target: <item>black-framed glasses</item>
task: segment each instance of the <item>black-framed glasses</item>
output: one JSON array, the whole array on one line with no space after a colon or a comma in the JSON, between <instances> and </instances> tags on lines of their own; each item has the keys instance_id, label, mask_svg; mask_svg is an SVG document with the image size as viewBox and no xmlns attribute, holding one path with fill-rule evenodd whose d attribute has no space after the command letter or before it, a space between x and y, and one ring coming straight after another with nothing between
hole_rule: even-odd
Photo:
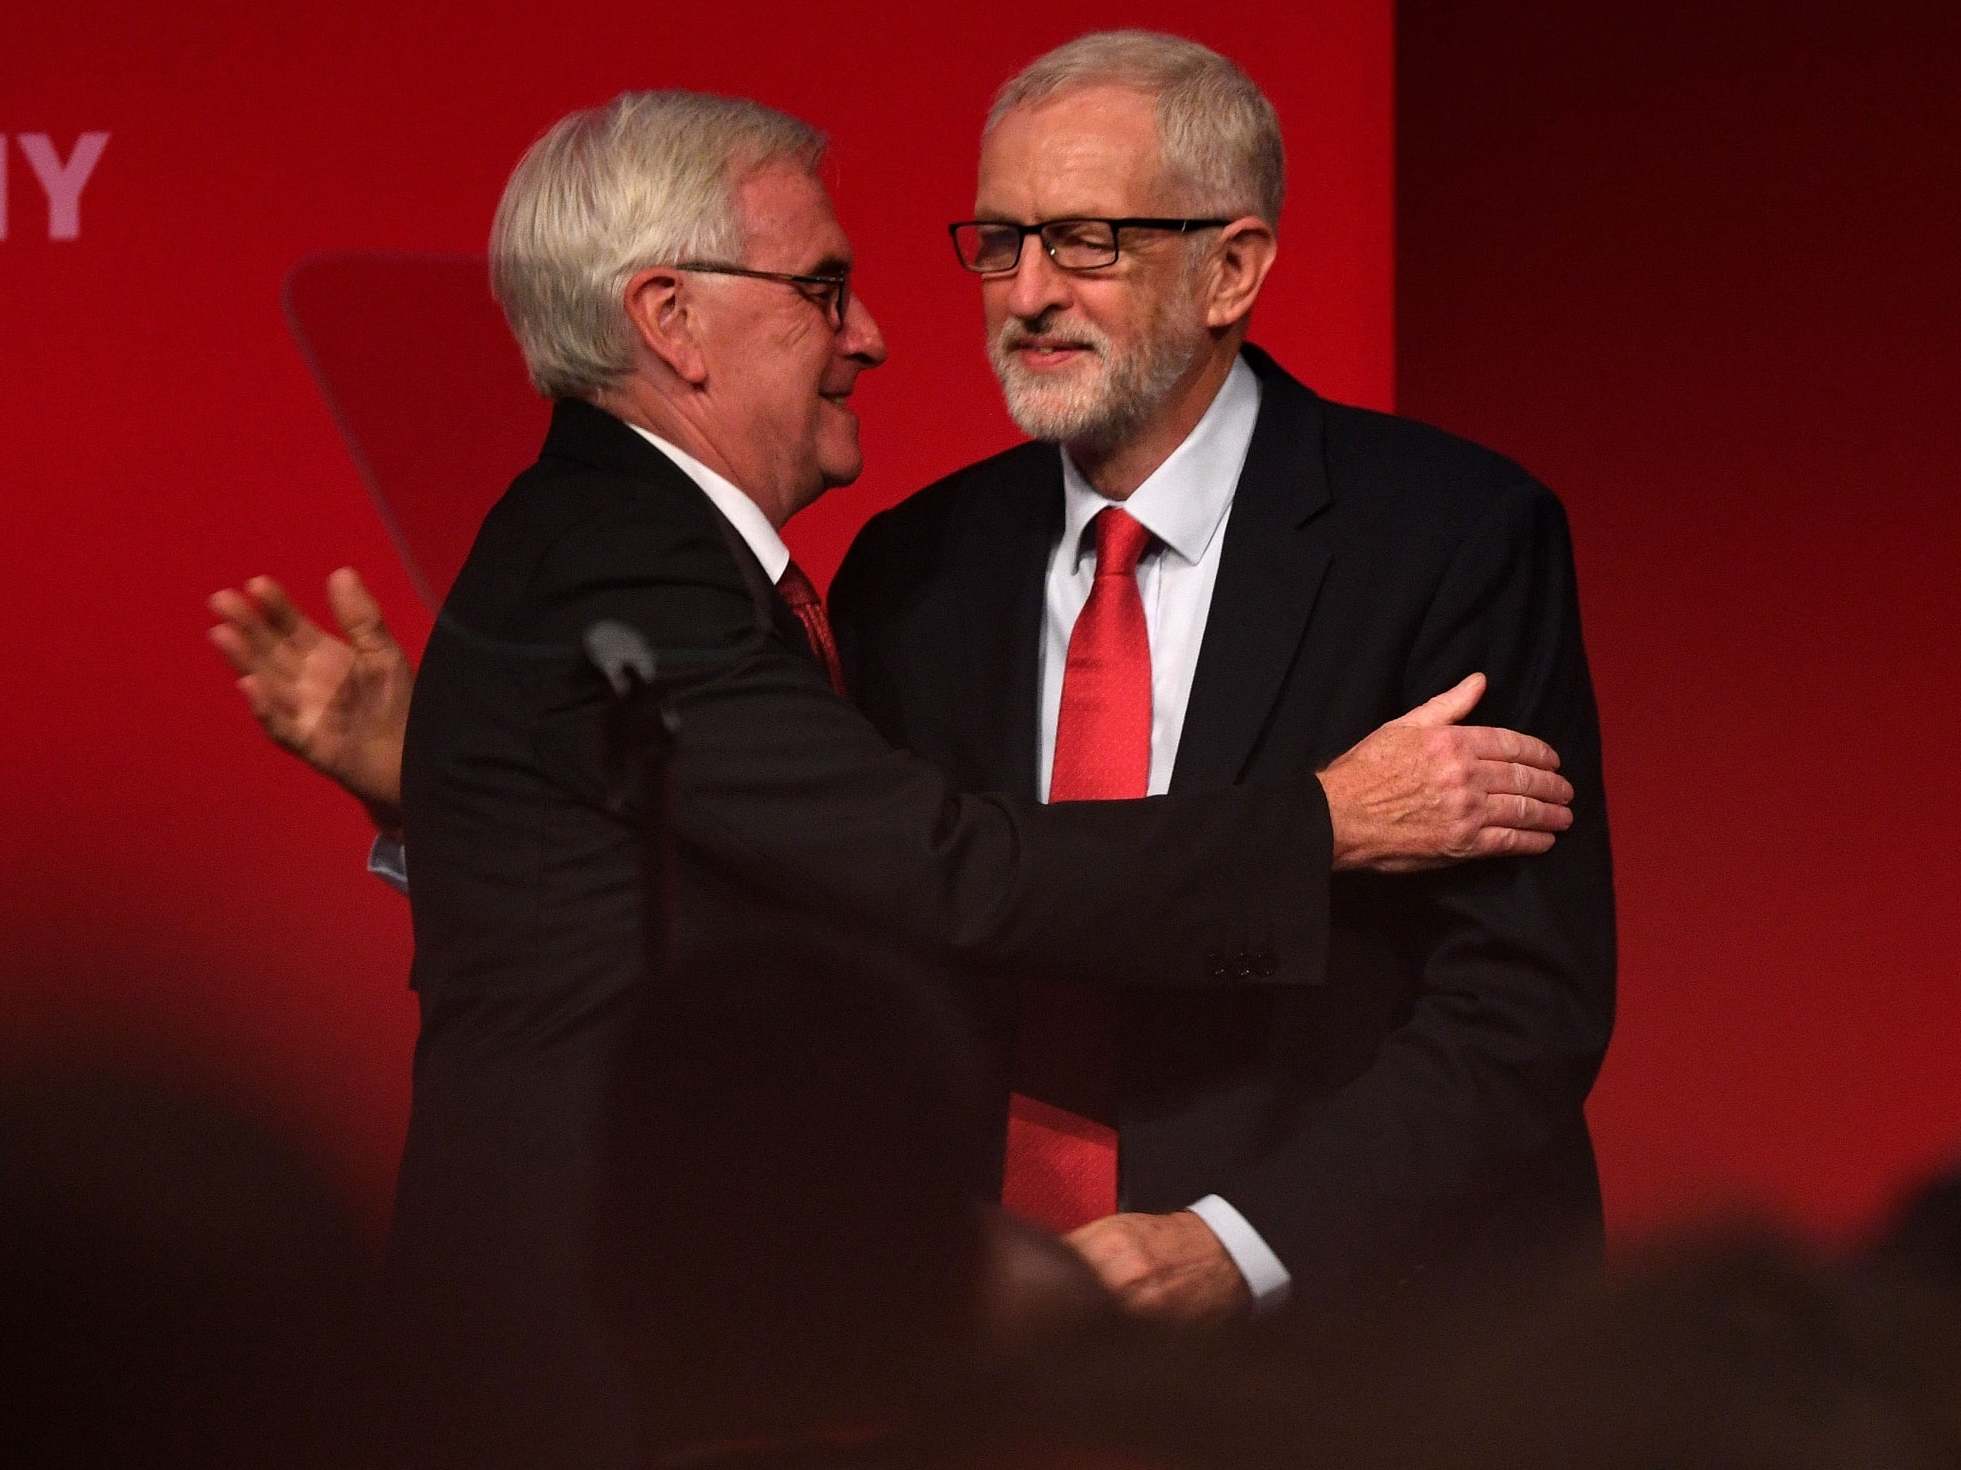
<instances>
[{"instance_id":1,"label":"black-framed glasses","mask_svg":"<svg viewBox=\"0 0 1961 1470\"><path fill-rule=\"evenodd\" d=\"M715 274L779 282L795 286L804 297L823 310L833 331L841 331L850 300L850 274L848 270L832 274L804 274L768 271L702 262L683 262L673 268L694 273Z\"/></svg>"},{"instance_id":2,"label":"black-framed glasses","mask_svg":"<svg viewBox=\"0 0 1961 1470\"><path fill-rule=\"evenodd\" d=\"M1119 232L1126 229L1152 229L1183 234L1196 229L1225 227L1231 220L1149 217L1119 218L1067 218L1028 224L994 220L955 221L947 227L958 259L964 268L980 274L1004 274L1017 269L1023 242L1030 234L1039 236L1046 254L1060 268L1073 271L1095 270L1115 263L1120 255Z\"/></svg>"}]
</instances>

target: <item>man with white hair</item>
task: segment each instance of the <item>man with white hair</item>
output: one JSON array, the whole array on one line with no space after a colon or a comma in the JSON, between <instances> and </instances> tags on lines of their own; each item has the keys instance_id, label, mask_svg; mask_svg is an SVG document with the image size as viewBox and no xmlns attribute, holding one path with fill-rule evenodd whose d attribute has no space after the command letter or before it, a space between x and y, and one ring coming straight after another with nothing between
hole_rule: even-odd
<instances>
[{"instance_id":1,"label":"man with white hair","mask_svg":"<svg viewBox=\"0 0 1961 1470\"><path fill-rule=\"evenodd\" d=\"M1322 766L1399 708L1479 671L1447 699L1553 743L1576 792L1573 828L1547 856L1462 866L1403 879L1344 873L1333 880L1329 965L1320 985L1174 993L1141 979L1118 994L1033 985L999 1021L1014 1096L1006 1128L1006 1203L1062 1232L1137 1312L1191 1319L1370 1292L1598 1243L1601 1204L1582 1106L1607 1044L1613 1009L1613 903L1597 722L1581 639L1570 549L1561 506L1514 463L1431 429L1321 400L1246 341L1250 315L1275 256L1284 182L1282 139L1272 106L1238 66L1190 40L1134 31L1087 35L1040 58L1002 87L983 130L975 218L950 227L960 264L978 275L990 357L1027 444L955 474L867 525L831 590L853 691L884 734L947 768L964 786L1043 798L1206 792ZM1105 779L1087 791L1078 776L1083 741L1095 741ZM1110 605L1122 605L1129 633L1109 637ZM1084 679L1085 655L1122 671Z\"/></svg>"},{"instance_id":2,"label":"man with white hair","mask_svg":"<svg viewBox=\"0 0 1961 1470\"><path fill-rule=\"evenodd\" d=\"M491 244L493 286L538 389L556 401L543 451L490 512L447 599L415 686L400 769L401 810L414 847L415 986L423 1015L391 1255L405 1315L425 1353L440 1458L533 1465L630 1463L647 1449L638 1395L665 1393L655 1434L672 1439L698 1406L662 1378L747 1390L758 1413L821 1341L846 1382L967 1325L976 1171L957 1065L972 1015L1022 976L1053 974L1208 991L1244 986L1252 972L1217 956L1256 956L1261 990L1319 985L1330 865L1395 869L1507 848L1541 851L1567 822L1554 754L1534 740L1444 729L1435 709L1371 734L1323 779L1304 766L1269 786L1168 801L1055 805L964 795L940 770L891 748L844 699L828 622L777 533L793 513L860 471L852 385L885 357L879 328L851 287L851 249L816 173L823 143L806 125L753 103L681 93L637 93L559 122L519 162L499 206ZM357 694L381 644L368 628L352 653L282 621L275 588L260 607L221 593L216 640L271 727L296 687ZM602 621L626 624L655 652L655 689L676 729L663 801L621 782L610 692L581 642ZM330 733L350 705L324 697L298 747L380 807L388 797ZM650 829L666 851L665 903L647 912L642 871ZM809 1320L854 1328L812 1339ZM1440 812L1440 788L1470 795Z\"/></svg>"}]
</instances>

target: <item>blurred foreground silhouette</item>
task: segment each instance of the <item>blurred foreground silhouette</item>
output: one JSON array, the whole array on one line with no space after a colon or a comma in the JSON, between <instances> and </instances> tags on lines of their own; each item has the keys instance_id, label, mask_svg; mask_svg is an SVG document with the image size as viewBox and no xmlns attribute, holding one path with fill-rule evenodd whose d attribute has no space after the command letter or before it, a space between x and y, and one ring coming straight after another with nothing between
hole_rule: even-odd
<instances>
[{"instance_id":1,"label":"blurred foreground silhouette","mask_svg":"<svg viewBox=\"0 0 1961 1470\"><path fill-rule=\"evenodd\" d=\"M742 1299L664 1297L659 1318L631 1323L668 1386L689 1378L700 1433L664 1462L708 1466L1174 1467L1184 1470L1399 1466L1447 1470L1685 1467L1732 1470L1937 1470L1961 1459L1961 1181L1932 1187L1867 1249L1827 1259L1762 1227L1734 1226L1646 1249L1604 1279L1585 1270L1432 1300L1378 1298L1340 1312L1190 1336L1128 1322L1095 1301L1037 1239L972 1240L921 1263L884 1248L864 1256L819 1242L808 1280L779 1232ZM387 1401L394 1372L373 1331L375 1260L338 1200L291 1141L183 1088L65 1068L10 1079L0 1107L0 1179L5 1179L6 1295L16 1369L0 1432L19 1465L181 1466L471 1464L462 1446L410 1451ZM960 1259L1052 1289L1069 1310L998 1318L983 1284L939 1275ZM706 1279L728 1288L744 1261L742 1214L773 1207L753 1196L754 1177L719 1206L727 1247ZM840 1172L821 1189L827 1207L849 1197L848 1169L876 1161L842 1149L810 1163ZM950 1344L944 1327L977 1311L990 1342ZM905 1192L888 1169L868 1197L903 1216ZM729 1328L759 1335L746 1362ZM956 1293L954 1304L916 1300L933 1288ZM656 1214L665 1206L652 1190L632 1202ZM645 1240L670 1238L654 1217Z\"/></svg>"}]
</instances>

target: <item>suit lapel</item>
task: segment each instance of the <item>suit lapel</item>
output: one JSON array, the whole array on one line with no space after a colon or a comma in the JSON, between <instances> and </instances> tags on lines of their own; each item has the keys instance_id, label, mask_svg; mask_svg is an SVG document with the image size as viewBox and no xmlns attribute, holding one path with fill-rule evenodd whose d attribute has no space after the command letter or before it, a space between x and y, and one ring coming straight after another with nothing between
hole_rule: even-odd
<instances>
[{"instance_id":1,"label":"suit lapel","mask_svg":"<svg viewBox=\"0 0 1961 1470\"><path fill-rule=\"evenodd\" d=\"M578 399L557 399L541 458L562 458L631 478L656 481L681 489L704 506L724 540L754 604L757 633L770 628L785 643L823 667L800 620L782 598L748 544L701 489L671 459L613 415Z\"/></svg>"},{"instance_id":2,"label":"suit lapel","mask_svg":"<svg viewBox=\"0 0 1961 1470\"><path fill-rule=\"evenodd\" d=\"M983 511L964 534L975 537L982 553L958 558L962 577L949 602L949 613L960 621L947 646L959 649L962 718L971 722L965 741L984 788L1032 800L1037 795L1039 655L1047 564L1055 538L1060 534L1063 509L1059 452L1050 446L1033 445L1003 463L1000 483L976 498Z\"/></svg>"},{"instance_id":3,"label":"suit lapel","mask_svg":"<svg viewBox=\"0 0 1961 1470\"><path fill-rule=\"evenodd\" d=\"M1251 446L1237 486L1171 784L1174 793L1234 784L1244 771L1294 661L1332 552L1313 522L1331 499L1325 470L1319 400L1255 348L1244 353L1261 380L1262 402Z\"/></svg>"}]
</instances>

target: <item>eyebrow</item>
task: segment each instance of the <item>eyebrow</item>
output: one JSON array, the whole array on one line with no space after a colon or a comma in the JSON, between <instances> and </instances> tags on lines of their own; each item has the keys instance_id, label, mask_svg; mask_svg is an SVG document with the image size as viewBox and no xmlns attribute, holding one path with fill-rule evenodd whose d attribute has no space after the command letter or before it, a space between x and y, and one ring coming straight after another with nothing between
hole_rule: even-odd
<instances>
[{"instance_id":1,"label":"eyebrow","mask_svg":"<svg viewBox=\"0 0 1961 1470\"><path fill-rule=\"evenodd\" d=\"M807 270L800 273L814 275L848 275L853 269L853 260L836 255L828 255Z\"/></svg>"}]
</instances>

